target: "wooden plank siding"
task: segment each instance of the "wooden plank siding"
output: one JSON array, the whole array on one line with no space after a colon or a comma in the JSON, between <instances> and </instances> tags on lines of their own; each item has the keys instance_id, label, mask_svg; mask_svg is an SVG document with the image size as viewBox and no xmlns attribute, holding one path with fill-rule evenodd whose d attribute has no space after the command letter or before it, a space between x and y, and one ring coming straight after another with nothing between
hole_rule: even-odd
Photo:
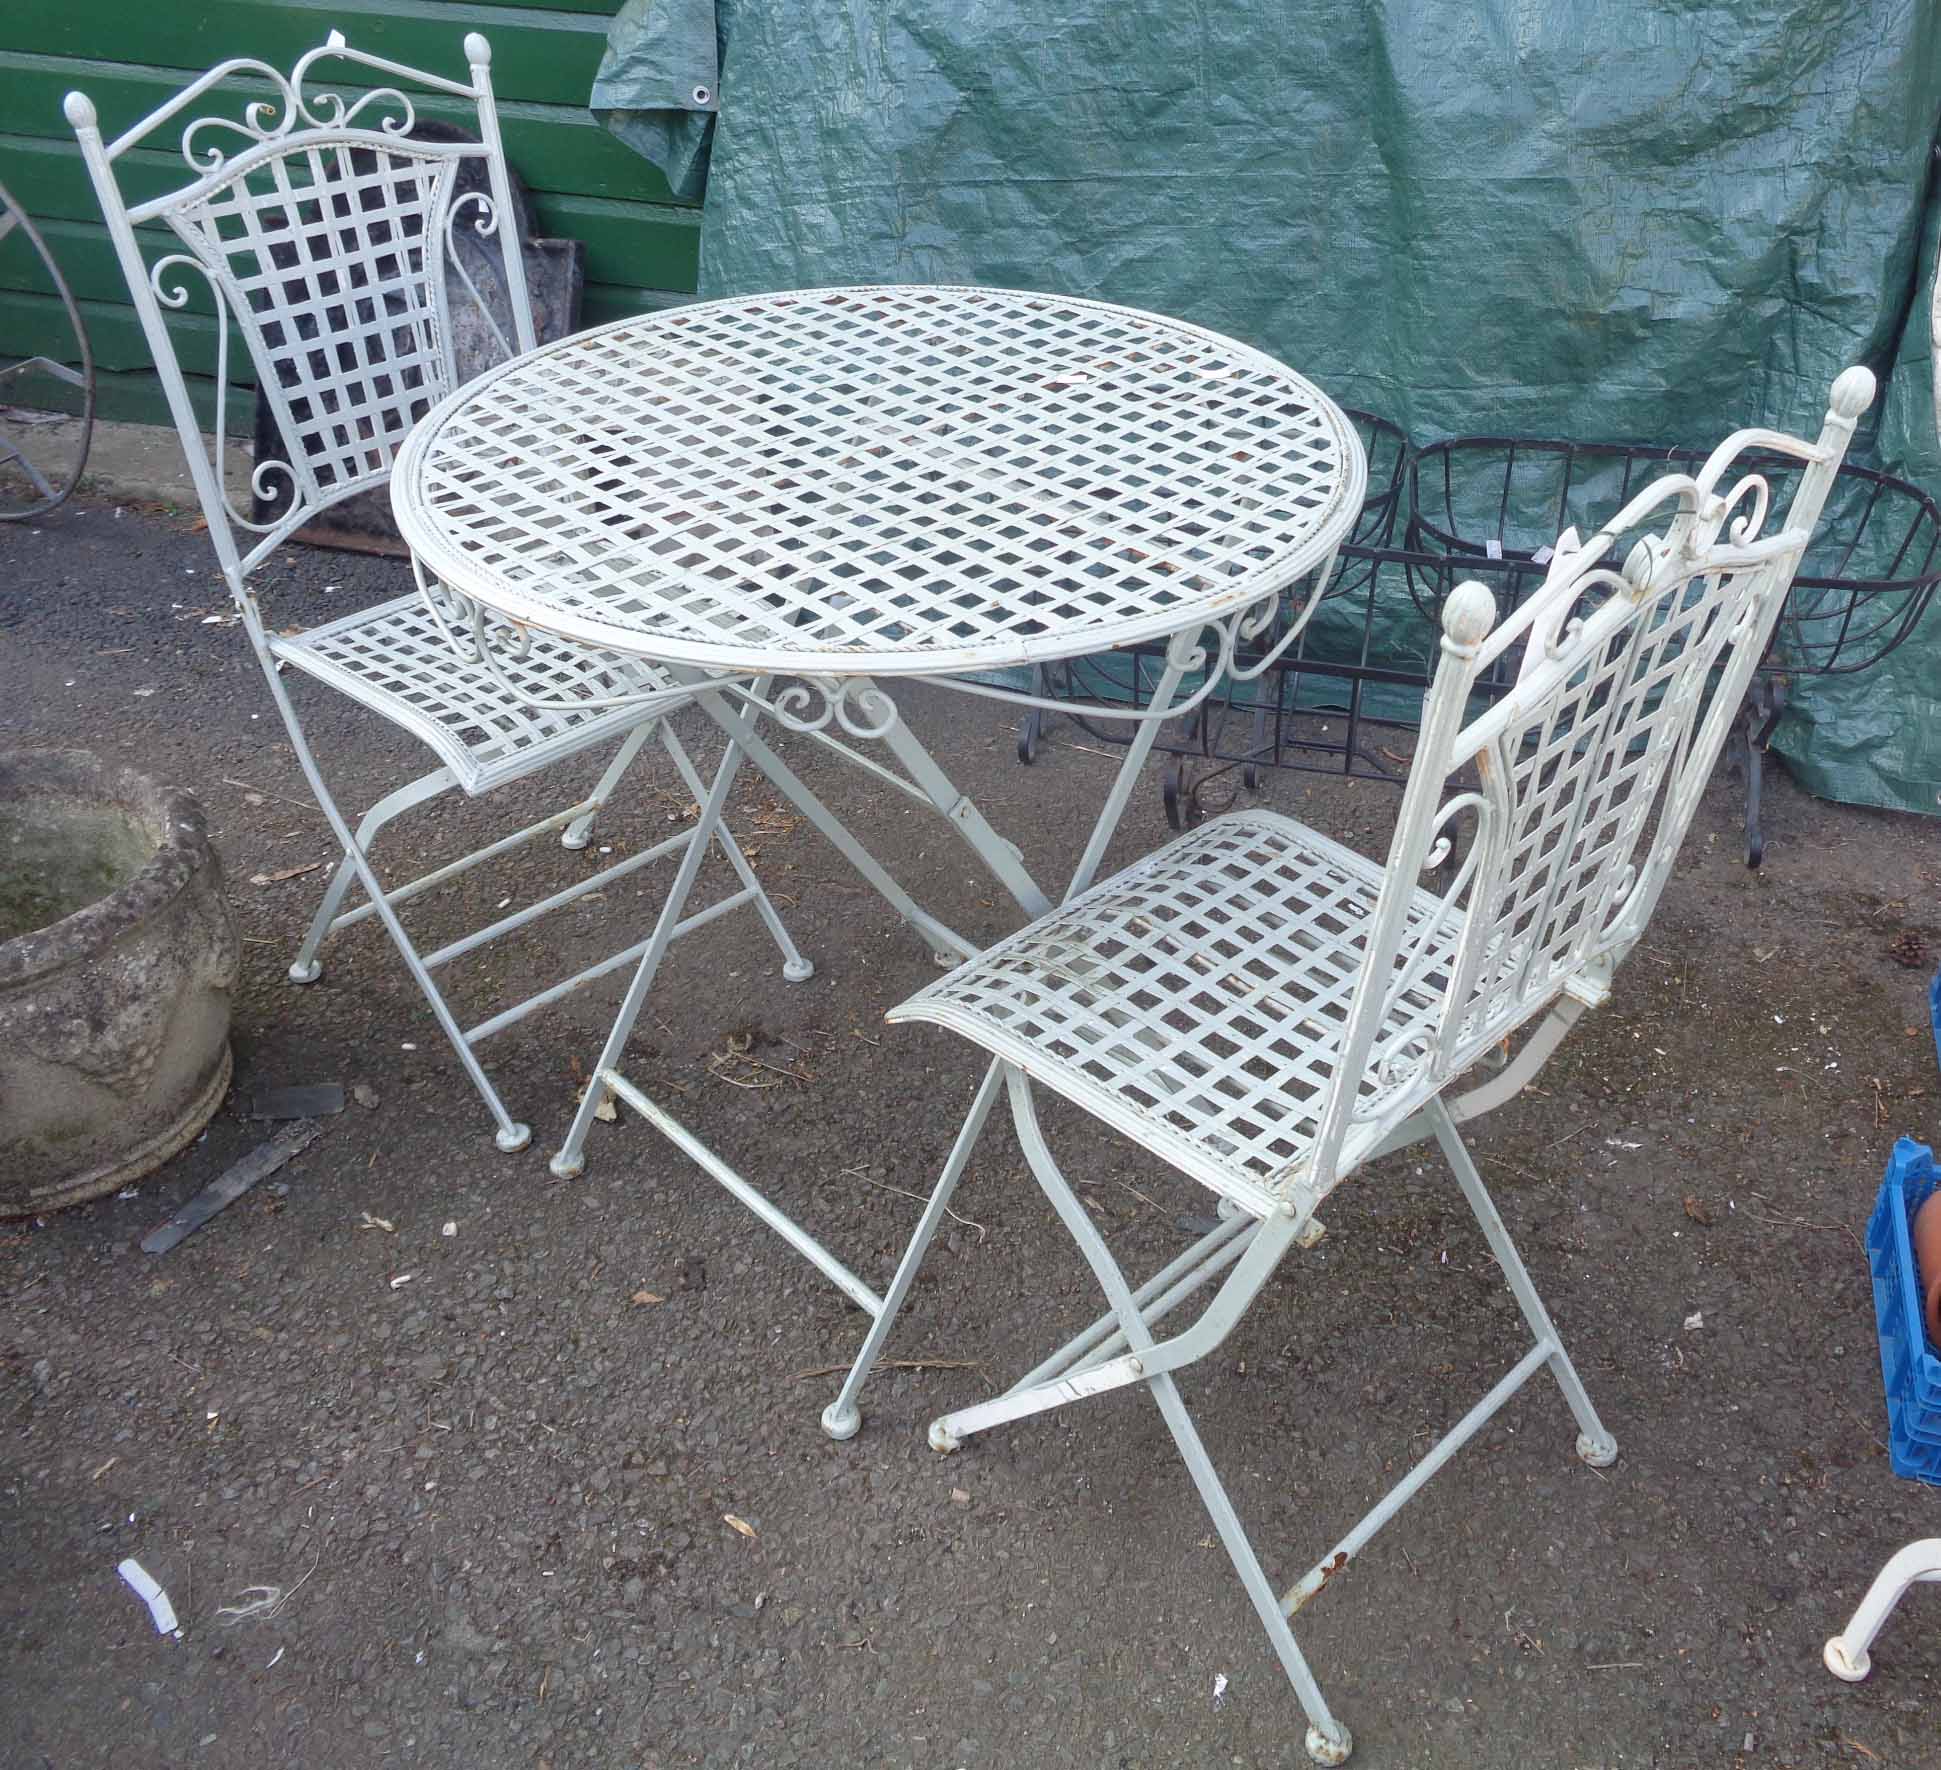
<instances>
[{"instance_id":1,"label":"wooden plank siding","mask_svg":"<svg viewBox=\"0 0 1941 1770\"><path fill-rule=\"evenodd\" d=\"M201 71L230 56L250 56L285 70L336 27L357 47L457 79L466 78L461 39L476 28L492 42L494 82L510 159L531 192L540 231L585 242L588 324L680 300L695 289L700 210L676 204L658 170L608 135L584 107L618 0L552 0L530 7L496 0L204 0L192 8L151 0L0 0L0 180L39 224L80 305L96 357L102 416L164 423L166 414L147 350L61 103L77 87L94 98L108 139L159 105ZM62 311L19 234L0 245L0 364L36 354L72 355ZM198 279L188 278L190 317L177 332L178 346L205 424L213 413L217 334L210 298ZM132 203L180 185L187 174L178 154L144 147L118 161ZM251 401L245 361L239 372L232 348L231 420L247 427ZM422 115L462 123L467 108L459 101L413 95Z\"/></svg>"}]
</instances>

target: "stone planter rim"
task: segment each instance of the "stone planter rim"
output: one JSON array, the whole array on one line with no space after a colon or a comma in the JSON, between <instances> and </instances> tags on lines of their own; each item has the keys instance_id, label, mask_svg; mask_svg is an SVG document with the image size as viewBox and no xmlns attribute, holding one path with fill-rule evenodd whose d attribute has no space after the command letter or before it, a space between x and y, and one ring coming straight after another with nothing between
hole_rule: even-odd
<instances>
[{"instance_id":1,"label":"stone planter rim","mask_svg":"<svg viewBox=\"0 0 1941 1770\"><path fill-rule=\"evenodd\" d=\"M162 828L157 851L135 876L111 893L46 926L0 942L0 987L10 987L104 953L121 937L165 908L204 864L209 850L201 806L186 789L158 785L128 765L112 764L85 750L28 749L0 753L0 797L13 782L44 790L108 796L123 804L138 806Z\"/></svg>"}]
</instances>

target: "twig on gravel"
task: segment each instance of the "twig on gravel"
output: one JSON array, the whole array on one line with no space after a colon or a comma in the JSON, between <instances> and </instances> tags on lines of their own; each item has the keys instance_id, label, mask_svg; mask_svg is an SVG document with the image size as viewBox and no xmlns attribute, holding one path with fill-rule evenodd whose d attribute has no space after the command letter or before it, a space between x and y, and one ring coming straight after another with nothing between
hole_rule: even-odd
<instances>
[{"instance_id":1,"label":"twig on gravel","mask_svg":"<svg viewBox=\"0 0 1941 1770\"><path fill-rule=\"evenodd\" d=\"M1834 1403L1836 1409L1863 1432L1882 1454L1889 1454L1889 1448L1867 1424L1837 1400Z\"/></svg>"},{"instance_id":2,"label":"twig on gravel","mask_svg":"<svg viewBox=\"0 0 1941 1770\"><path fill-rule=\"evenodd\" d=\"M221 777L221 783L263 795L303 809L314 814L322 815L314 804L232 777Z\"/></svg>"},{"instance_id":3,"label":"twig on gravel","mask_svg":"<svg viewBox=\"0 0 1941 1770\"><path fill-rule=\"evenodd\" d=\"M1113 1183L1130 1193L1148 1206L1155 1210L1161 1210L1165 1208L1142 1191L1128 1182L1114 1178Z\"/></svg>"},{"instance_id":4,"label":"twig on gravel","mask_svg":"<svg viewBox=\"0 0 1941 1770\"><path fill-rule=\"evenodd\" d=\"M1867 1256L1859 1237L1849 1224L1837 1221L1827 1222L1810 1220L1799 1216L1784 1217L1763 1215L1748 1211L1746 1215L1753 1221L1779 1227L1794 1227L1825 1231L1838 1231L1847 1235L1864 1261ZM1771 1203L1763 1194L1753 1192L1749 1195L1765 1203Z\"/></svg>"},{"instance_id":5,"label":"twig on gravel","mask_svg":"<svg viewBox=\"0 0 1941 1770\"><path fill-rule=\"evenodd\" d=\"M728 1075L710 1065L708 1074L715 1079L740 1088L756 1090L770 1089L781 1086L781 1082L772 1082L756 1080L747 1080Z\"/></svg>"},{"instance_id":6,"label":"twig on gravel","mask_svg":"<svg viewBox=\"0 0 1941 1770\"><path fill-rule=\"evenodd\" d=\"M1513 1608L1503 1612L1503 1624L1505 1632L1519 1648L1536 1651L1540 1656L1544 1654L1544 1649L1539 1639L1513 1624Z\"/></svg>"},{"instance_id":7,"label":"twig on gravel","mask_svg":"<svg viewBox=\"0 0 1941 1770\"><path fill-rule=\"evenodd\" d=\"M1587 1665L1586 1669L1592 1671L1603 1671L1629 1669L1644 1669L1644 1662L1606 1662Z\"/></svg>"},{"instance_id":8,"label":"twig on gravel","mask_svg":"<svg viewBox=\"0 0 1941 1770\"><path fill-rule=\"evenodd\" d=\"M839 1170L843 1175L853 1177L870 1186L897 1194L922 1204L929 1202L923 1196L907 1189L872 1179L859 1168L851 1167ZM988 1236L988 1227L965 1217L945 1204L945 1213L955 1221L978 1232L981 1244Z\"/></svg>"},{"instance_id":9,"label":"twig on gravel","mask_svg":"<svg viewBox=\"0 0 1941 1770\"><path fill-rule=\"evenodd\" d=\"M763 1070L807 1086L814 1081L813 1073L803 1069L793 1069L768 1063L741 1052L735 1055L735 1061Z\"/></svg>"},{"instance_id":10,"label":"twig on gravel","mask_svg":"<svg viewBox=\"0 0 1941 1770\"><path fill-rule=\"evenodd\" d=\"M755 1039L752 1032L728 1033L724 1049L709 1053L706 1066L707 1073L716 1079L738 1087L754 1089L771 1088L780 1085L728 1074L728 1065L739 1064L755 1070L764 1071L803 1086L811 1084L815 1078L806 1068L791 1068L772 1064L752 1056L750 1049Z\"/></svg>"},{"instance_id":11,"label":"twig on gravel","mask_svg":"<svg viewBox=\"0 0 1941 1770\"><path fill-rule=\"evenodd\" d=\"M253 1585L243 1589L243 1602L233 1605L219 1606L215 1614L228 1627L252 1618L270 1616L285 1596L283 1588L271 1585Z\"/></svg>"},{"instance_id":12,"label":"twig on gravel","mask_svg":"<svg viewBox=\"0 0 1941 1770\"><path fill-rule=\"evenodd\" d=\"M272 1620L316 1570L321 1558L320 1547L313 1556L311 1566L287 1589L272 1585L252 1585L243 1589L243 1602L219 1607L214 1615L228 1627L248 1620Z\"/></svg>"},{"instance_id":13,"label":"twig on gravel","mask_svg":"<svg viewBox=\"0 0 1941 1770\"><path fill-rule=\"evenodd\" d=\"M982 1361L955 1359L879 1359L873 1368L917 1370L983 1370ZM830 1364L792 1373L793 1380L806 1380L845 1373L850 1369L850 1364Z\"/></svg>"}]
</instances>

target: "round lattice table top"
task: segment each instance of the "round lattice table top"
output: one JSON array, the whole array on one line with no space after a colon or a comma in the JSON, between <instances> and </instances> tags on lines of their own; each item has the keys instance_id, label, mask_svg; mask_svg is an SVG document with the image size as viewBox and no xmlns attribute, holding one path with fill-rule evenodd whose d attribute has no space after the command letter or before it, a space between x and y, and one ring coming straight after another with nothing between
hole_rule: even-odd
<instances>
[{"instance_id":1,"label":"round lattice table top","mask_svg":"<svg viewBox=\"0 0 1941 1770\"><path fill-rule=\"evenodd\" d=\"M1216 333L1148 313L1081 300L975 287L902 286L798 291L697 304L618 322L542 348L469 383L425 415L400 450L392 490L399 527L423 563L454 589L507 618L599 646L712 670L903 675L989 669L1068 657L1165 636L1256 602L1322 564L1349 530L1365 492L1366 458L1345 414L1312 384L1266 355Z\"/></svg>"}]
</instances>

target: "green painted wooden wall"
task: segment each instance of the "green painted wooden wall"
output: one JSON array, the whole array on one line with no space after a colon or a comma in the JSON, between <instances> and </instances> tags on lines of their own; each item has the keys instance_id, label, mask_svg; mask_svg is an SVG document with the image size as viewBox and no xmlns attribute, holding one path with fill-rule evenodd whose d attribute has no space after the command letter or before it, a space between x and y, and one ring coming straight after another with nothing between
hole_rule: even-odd
<instances>
[{"instance_id":1,"label":"green painted wooden wall","mask_svg":"<svg viewBox=\"0 0 1941 1770\"><path fill-rule=\"evenodd\" d=\"M97 362L102 416L161 422L165 414L146 348L60 102L75 87L94 97L109 139L196 75L229 55L248 55L285 69L337 27L354 46L463 80L462 36L477 28L492 42L494 82L510 157L532 192L541 231L586 243L586 324L674 301L694 289L700 211L675 204L658 170L610 137L584 108L617 0L552 0L528 6L493 0L105 0L0 0L0 180L37 221L80 303ZM18 233L0 245L0 362L72 352L59 308ZM206 420L213 407L216 331L207 302L177 339ZM119 161L134 201L183 179L180 158L144 147ZM423 102L422 112L459 120L463 106ZM230 410L247 425L247 395L238 393Z\"/></svg>"}]
</instances>

